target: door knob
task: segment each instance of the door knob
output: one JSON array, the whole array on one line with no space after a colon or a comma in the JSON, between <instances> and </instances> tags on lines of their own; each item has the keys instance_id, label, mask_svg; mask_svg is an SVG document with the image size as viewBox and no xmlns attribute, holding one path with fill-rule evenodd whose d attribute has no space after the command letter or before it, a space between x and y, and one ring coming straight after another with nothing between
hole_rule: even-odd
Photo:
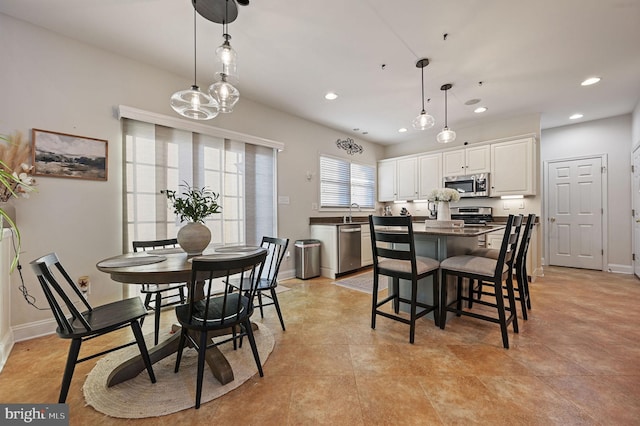
<instances>
[{"instance_id":1,"label":"door knob","mask_svg":"<svg viewBox=\"0 0 640 426\"><path fill-rule=\"evenodd\" d=\"M549 220L551 221L549 222L553 222L552 223L556 221L556 218L555 217L551 217Z\"/></svg>"}]
</instances>

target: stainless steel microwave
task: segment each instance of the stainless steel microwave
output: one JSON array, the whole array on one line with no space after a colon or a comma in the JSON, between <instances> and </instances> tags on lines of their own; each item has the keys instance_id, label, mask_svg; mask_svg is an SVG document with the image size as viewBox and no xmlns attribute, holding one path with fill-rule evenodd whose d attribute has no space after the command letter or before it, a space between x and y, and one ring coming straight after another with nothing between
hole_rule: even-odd
<instances>
[{"instance_id":1,"label":"stainless steel microwave","mask_svg":"<svg viewBox=\"0 0 640 426\"><path fill-rule=\"evenodd\" d=\"M444 187L457 190L460 194L460 198L481 197L489 197L489 173L485 173L481 174L458 176L450 176L444 178Z\"/></svg>"}]
</instances>

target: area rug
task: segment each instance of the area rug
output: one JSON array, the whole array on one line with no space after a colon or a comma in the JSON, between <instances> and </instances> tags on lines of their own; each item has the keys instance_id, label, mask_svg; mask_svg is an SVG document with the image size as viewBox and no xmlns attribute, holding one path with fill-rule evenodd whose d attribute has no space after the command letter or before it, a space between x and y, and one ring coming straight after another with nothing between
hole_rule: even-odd
<instances>
[{"instance_id":1,"label":"area rug","mask_svg":"<svg viewBox=\"0 0 640 426\"><path fill-rule=\"evenodd\" d=\"M176 354L172 355L154 364L153 367L157 382L152 385L146 370L132 379L109 388L105 384L111 371L122 362L138 354L136 345L112 353L101 359L88 375L83 387L84 396L88 405L109 416L121 418L139 418L160 416L191 408L195 405L196 374L197 368L197 353L195 349L185 348L178 374L174 373ZM238 387L258 372L248 340L244 339L244 345L234 352L231 341L218 347L232 366L235 380L225 385L221 385L205 366L205 370L201 402L205 403L221 396ZM259 329L254 332L261 363L265 363L274 346L274 338L272 332L263 324L259 324ZM153 342L153 336L149 335L150 341ZM168 334L160 337L167 338Z\"/></svg>"},{"instance_id":2,"label":"area rug","mask_svg":"<svg viewBox=\"0 0 640 426\"><path fill-rule=\"evenodd\" d=\"M369 271L353 276L336 280L334 284L350 289L371 294L373 293L373 271ZM378 291L381 291L387 288L386 284L386 280L381 280Z\"/></svg>"}]
</instances>

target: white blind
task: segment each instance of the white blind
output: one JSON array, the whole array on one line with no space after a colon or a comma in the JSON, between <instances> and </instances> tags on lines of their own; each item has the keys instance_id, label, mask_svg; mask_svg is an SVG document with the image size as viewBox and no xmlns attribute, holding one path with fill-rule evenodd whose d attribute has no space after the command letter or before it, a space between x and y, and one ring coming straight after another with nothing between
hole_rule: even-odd
<instances>
[{"instance_id":1,"label":"white blind","mask_svg":"<svg viewBox=\"0 0 640 426\"><path fill-rule=\"evenodd\" d=\"M375 208L375 167L370 165L360 164L352 162L339 158L322 155L320 157L320 206L323 208L348 208L352 203L356 203L363 208Z\"/></svg>"},{"instance_id":2,"label":"white blind","mask_svg":"<svg viewBox=\"0 0 640 426\"><path fill-rule=\"evenodd\" d=\"M219 202L222 207L222 213L209 216L205 221L212 233L212 243L259 244L263 236L276 236L276 206L275 202L276 184L276 150L270 147L258 146L124 118L123 127L125 146L125 210L127 226L124 240L125 250L130 250L132 240L146 240L174 238L180 225L166 198L160 191L165 189L181 191L180 185L186 182L191 186L206 187L220 194Z\"/></svg>"}]
</instances>

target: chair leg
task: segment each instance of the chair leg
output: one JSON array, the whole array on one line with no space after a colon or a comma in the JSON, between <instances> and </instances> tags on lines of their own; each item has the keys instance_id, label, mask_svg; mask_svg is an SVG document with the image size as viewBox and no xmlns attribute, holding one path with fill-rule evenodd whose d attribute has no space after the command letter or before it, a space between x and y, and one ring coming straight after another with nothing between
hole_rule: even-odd
<instances>
[{"instance_id":1,"label":"chair leg","mask_svg":"<svg viewBox=\"0 0 640 426\"><path fill-rule=\"evenodd\" d=\"M475 280L473 279L469 279L469 287L468 296L469 300L468 303L468 307L471 309L473 305L474 295L475 291L474 290Z\"/></svg>"},{"instance_id":2,"label":"chair leg","mask_svg":"<svg viewBox=\"0 0 640 426\"><path fill-rule=\"evenodd\" d=\"M397 315L399 312L399 295L400 297L399 290L399 278L393 277L393 285L392 283L394 297L394 301L393 303L394 307L394 311Z\"/></svg>"},{"instance_id":3,"label":"chair leg","mask_svg":"<svg viewBox=\"0 0 640 426\"><path fill-rule=\"evenodd\" d=\"M186 302L185 294L184 289L184 285L183 287L179 287L178 292L179 290L179 295L181 303L181 304L185 304Z\"/></svg>"},{"instance_id":4,"label":"chair leg","mask_svg":"<svg viewBox=\"0 0 640 426\"><path fill-rule=\"evenodd\" d=\"M494 282L494 291L496 299L496 303L499 322L501 330L503 345L505 349L509 348L507 327L506 320L506 315L504 303L504 298L502 292L502 282Z\"/></svg>"},{"instance_id":5,"label":"chair leg","mask_svg":"<svg viewBox=\"0 0 640 426\"><path fill-rule=\"evenodd\" d=\"M521 273L518 271L516 274L516 280L518 288L518 291L522 314L524 320L528 320L527 307L528 296L526 292Z\"/></svg>"},{"instance_id":6,"label":"chair leg","mask_svg":"<svg viewBox=\"0 0 640 426\"><path fill-rule=\"evenodd\" d=\"M446 329L445 328L447 313L447 299L448 287L447 276L446 272L442 271L441 276L441 286L440 297L441 295L440 304L440 318L439 325L442 330Z\"/></svg>"},{"instance_id":7,"label":"chair leg","mask_svg":"<svg viewBox=\"0 0 640 426\"><path fill-rule=\"evenodd\" d=\"M198 351L197 373L196 394L196 398L195 407L197 410L200 406L204 372L205 357L207 346L207 332L202 331L200 335Z\"/></svg>"},{"instance_id":8,"label":"chair leg","mask_svg":"<svg viewBox=\"0 0 640 426\"><path fill-rule=\"evenodd\" d=\"M375 329L376 325L376 317L378 292L379 280L379 275L375 273L374 274L373 289L372 302L371 325L371 329Z\"/></svg>"},{"instance_id":9,"label":"chair leg","mask_svg":"<svg viewBox=\"0 0 640 426\"><path fill-rule=\"evenodd\" d=\"M161 313L162 293L158 292L155 297L154 323L154 344L157 345L159 339L160 317Z\"/></svg>"},{"instance_id":10,"label":"chair leg","mask_svg":"<svg viewBox=\"0 0 640 426\"><path fill-rule=\"evenodd\" d=\"M261 316L261 318L264 318L263 307L262 296L261 291L257 291L258 302Z\"/></svg>"},{"instance_id":11,"label":"chair leg","mask_svg":"<svg viewBox=\"0 0 640 426\"><path fill-rule=\"evenodd\" d=\"M462 296L463 278L460 276L458 276L457 283L457 291L456 295L457 299L456 308L458 312L456 314L459 318L461 315L460 311L462 311Z\"/></svg>"},{"instance_id":12,"label":"chair leg","mask_svg":"<svg viewBox=\"0 0 640 426\"><path fill-rule=\"evenodd\" d=\"M174 370L174 373L178 373L180 365L184 347L186 342L186 332L184 328L183 328L180 333L180 337L178 346L176 362Z\"/></svg>"},{"instance_id":13,"label":"chair leg","mask_svg":"<svg viewBox=\"0 0 640 426\"><path fill-rule=\"evenodd\" d=\"M439 326L439 290L438 269L432 276L432 285L433 297L434 311L433 309L434 322L436 326Z\"/></svg>"},{"instance_id":14,"label":"chair leg","mask_svg":"<svg viewBox=\"0 0 640 426\"><path fill-rule=\"evenodd\" d=\"M258 370L260 377L263 377L263 372L258 352L257 347L253 333L252 327L250 322L248 318L244 325L245 325L247 336L248 337L253 354Z\"/></svg>"},{"instance_id":15,"label":"chair leg","mask_svg":"<svg viewBox=\"0 0 640 426\"><path fill-rule=\"evenodd\" d=\"M275 308L281 324L282 330L285 331L285 326L282 315L278 299L276 293L275 289L271 288L271 297L274 303Z\"/></svg>"},{"instance_id":16,"label":"chair leg","mask_svg":"<svg viewBox=\"0 0 640 426\"><path fill-rule=\"evenodd\" d=\"M526 301L528 310L529 309L531 309L531 300L528 281L528 275L526 267L526 258L525 261L525 265L523 265L522 271L524 287L527 299Z\"/></svg>"},{"instance_id":17,"label":"chair leg","mask_svg":"<svg viewBox=\"0 0 640 426\"><path fill-rule=\"evenodd\" d=\"M413 279L411 285L411 295L410 318L410 343L412 344L414 343L415 333L416 311L417 287L417 280Z\"/></svg>"},{"instance_id":18,"label":"chair leg","mask_svg":"<svg viewBox=\"0 0 640 426\"><path fill-rule=\"evenodd\" d=\"M510 273L506 280L507 292L507 297L509 301L510 309L510 316L512 316L512 321L514 332L517 333L519 332L519 329L517 321L517 312L514 292L513 283L513 279Z\"/></svg>"},{"instance_id":19,"label":"chair leg","mask_svg":"<svg viewBox=\"0 0 640 426\"><path fill-rule=\"evenodd\" d=\"M141 328L139 322L135 320L131 322L131 326L135 337L143 360L151 381L152 383L156 383L156 378L153 370L150 358Z\"/></svg>"},{"instance_id":20,"label":"chair leg","mask_svg":"<svg viewBox=\"0 0 640 426\"><path fill-rule=\"evenodd\" d=\"M152 309L150 305L151 299L151 293L146 293L145 298L145 300L144 305L147 310Z\"/></svg>"},{"instance_id":21,"label":"chair leg","mask_svg":"<svg viewBox=\"0 0 640 426\"><path fill-rule=\"evenodd\" d=\"M82 341L83 340L79 339L72 339L69 350L61 387L59 398L59 403L65 403L67 397L75 367Z\"/></svg>"}]
</instances>

